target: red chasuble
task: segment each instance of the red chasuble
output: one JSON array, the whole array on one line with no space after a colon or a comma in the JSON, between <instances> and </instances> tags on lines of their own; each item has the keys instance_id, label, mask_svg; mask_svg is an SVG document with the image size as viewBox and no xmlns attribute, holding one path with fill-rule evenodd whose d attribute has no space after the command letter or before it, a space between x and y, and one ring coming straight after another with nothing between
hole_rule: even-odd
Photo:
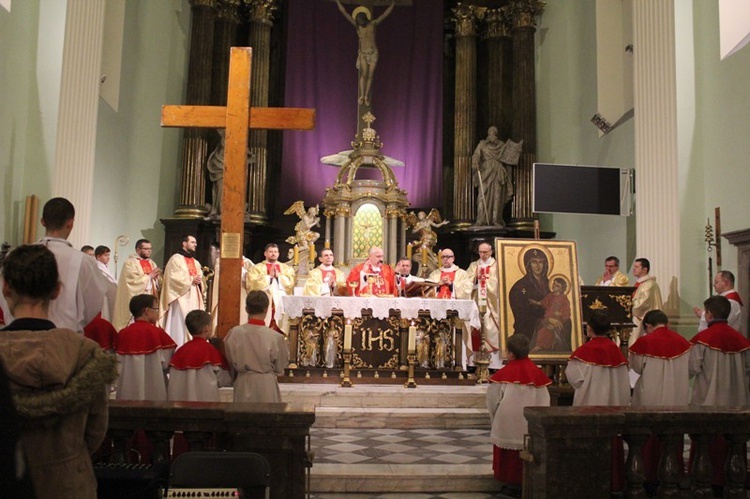
<instances>
[{"instance_id":1,"label":"red chasuble","mask_svg":"<svg viewBox=\"0 0 750 499\"><path fill-rule=\"evenodd\" d=\"M595 337L577 349L569 358L577 360L587 363L607 367L617 367L623 365L627 365L627 361L623 355L619 347L610 339L606 337Z\"/></svg>"},{"instance_id":2,"label":"red chasuble","mask_svg":"<svg viewBox=\"0 0 750 499\"><path fill-rule=\"evenodd\" d=\"M186 370L191 369L198 370L208 364L218 366L225 370L229 370L229 365L218 350L204 338L199 337L195 337L178 349L173 356L170 362L170 366L180 370Z\"/></svg>"},{"instance_id":3,"label":"red chasuble","mask_svg":"<svg viewBox=\"0 0 750 499\"><path fill-rule=\"evenodd\" d=\"M694 344L702 344L712 349L728 353L738 353L750 349L750 341L741 334L727 324L727 320L718 320L710 323L708 328L699 333L689 341Z\"/></svg>"},{"instance_id":4,"label":"red chasuble","mask_svg":"<svg viewBox=\"0 0 750 499\"><path fill-rule=\"evenodd\" d=\"M668 360L676 358L682 355L691 348L691 344L677 332L670 330L666 327L659 327L646 335L641 337L630 347L629 351L635 354Z\"/></svg>"},{"instance_id":5,"label":"red chasuble","mask_svg":"<svg viewBox=\"0 0 750 499\"><path fill-rule=\"evenodd\" d=\"M540 388L550 385L552 382L539 367L534 364L528 357L521 359L511 360L503 368L498 370L490 379L491 382L500 383L513 383L523 385L534 386Z\"/></svg>"},{"instance_id":6,"label":"red chasuble","mask_svg":"<svg viewBox=\"0 0 750 499\"><path fill-rule=\"evenodd\" d=\"M138 320L129 326L123 329L119 332L118 339L117 353L123 355L142 355L149 354L161 349L165 349L176 348L176 344L168 334L162 329L152 324L145 321Z\"/></svg>"}]
</instances>

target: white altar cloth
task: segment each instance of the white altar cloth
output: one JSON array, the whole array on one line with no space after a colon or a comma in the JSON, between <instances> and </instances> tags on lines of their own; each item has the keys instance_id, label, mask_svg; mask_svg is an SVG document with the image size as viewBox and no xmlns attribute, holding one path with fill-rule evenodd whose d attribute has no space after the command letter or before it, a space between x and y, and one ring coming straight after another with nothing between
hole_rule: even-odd
<instances>
[{"instance_id":1,"label":"white altar cloth","mask_svg":"<svg viewBox=\"0 0 750 499\"><path fill-rule=\"evenodd\" d=\"M473 327L480 329L480 319L478 307L473 300L412 298L362 297L327 296L320 297L312 296L282 296L284 311L289 318L297 318L302 316L305 309L313 309L316 317L325 318L331 316L333 310L338 309L343 311L344 317L348 318L361 317L361 309L371 309L373 318L388 319L390 309L400 310L402 319L417 319L420 310L429 311L431 319L447 319L447 311L453 311L457 313L459 318Z\"/></svg>"}]
</instances>

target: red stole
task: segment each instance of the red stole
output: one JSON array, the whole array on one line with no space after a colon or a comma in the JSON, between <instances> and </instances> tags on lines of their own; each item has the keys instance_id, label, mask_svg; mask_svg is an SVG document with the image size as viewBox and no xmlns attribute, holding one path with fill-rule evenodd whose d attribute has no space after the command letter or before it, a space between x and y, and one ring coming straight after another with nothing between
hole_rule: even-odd
<instances>
[{"instance_id":1,"label":"red stole","mask_svg":"<svg viewBox=\"0 0 750 499\"><path fill-rule=\"evenodd\" d=\"M633 297L635 297L638 287L643 283L640 281L636 281L634 285L635 288L632 294Z\"/></svg>"},{"instance_id":2,"label":"red stole","mask_svg":"<svg viewBox=\"0 0 750 499\"><path fill-rule=\"evenodd\" d=\"M139 258L139 263L142 269L145 274L150 274L153 270L151 263L149 259L143 259ZM193 263L193 269L194 267L194 261ZM192 258L189 260L193 260ZM187 261L187 256L186 259Z\"/></svg>"},{"instance_id":3,"label":"red stole","mask_svg":"<svg viewBox=\"0 0 750 499\"><path fill-rule=\"evenodd\" d=\"M198 275L198 273L197 269L195 265L195 260L194 258L185 256L185 260L189 273L190 277L194 277Z\"/></svg>"},{"instance_id":4,"label":"red stole","mask_svg":"<svg viewBox=\"0 0 750 499\"><path fill-rule=\"evenodd\" d=\"M322 282L330 287L334 285L336 281L336 274L334 269L327 270L320 268Z\"/></svg>"},{"instance_id":5,"label":"red stole","mask_svg":"<svg viewBox=\"0 0 750 499\"><path fill-rule=\"evenodd\" d=\"M453 286L452 285L441 285L438 290L437 297L443 299L451 299L452 295ZM445 271L441 270L440 280L447 277L449 278L452 284L455 279L456 270L449 271Z\"/></svg>"},{"instance_id":6,"label":"red stole","mask_svg":"<svg viewBox=\"0 0 750 499\"><path fill-rule=\"evenodd\" d=\"M727 299L736 301L740 306L743 306L743 303L741 299L739 294L735 291L733 291L729 293L725 295L724 295Z\"/></svg>"}]
</instances>

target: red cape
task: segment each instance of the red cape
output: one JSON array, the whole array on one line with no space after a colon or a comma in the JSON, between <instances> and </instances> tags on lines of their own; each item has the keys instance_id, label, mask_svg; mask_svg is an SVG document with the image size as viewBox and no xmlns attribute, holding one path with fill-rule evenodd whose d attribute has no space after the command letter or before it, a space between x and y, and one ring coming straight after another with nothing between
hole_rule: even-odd
<instances>
[{"instance_id":1,"label":"red cape","mask_svg":"<svg viewBox=\"0 0 750 499\"><path fill-rule=\"evenodd\" d=\"M539 387L549 386L552 382L538 366L536 366L528 357L523 359L511 360L501 369L496 372L490 379L491 382L500 383L512 383Z\"/></svg>"},{"instance_id":2,"label":"red cape","mask_svg":"<svg viewBox=\"0 0 750 499\"><path fill-rule=\"evenodd\" d=\"M628 350L632 353L656 358L667 359L673 359L682 355L691 348L690 342L683 337L677 332L670 330L666 327L659 327L646 335L639 338Z\"/></svg>"},{"instance_id":3,"label":"red cape","mask_svg":"<svg viewBox=\"0 0 750 499\"><path fill-rule=\"evenodd\" d=\"M718 350L725 353L738 353L750 349L750 341L737 331L728 325L727 320L718 320L710 323L709 327L699 333L690 340L691 343L704 345L714 350Z\"/></svg>"},{"instance_id":4,"label":"red cape","mask_svg":"<svg viewBox=\"0 0 750 499\"><path fill-rule=\"evenodd\" d=\"M610 339L606 337L595 337L577 349L569 358L579 360L586 363L597 365L604 367L618 367L622 365L627 365L627 361L623 355L619 347Z\"/></svg>"},{"instance_id":5,"label":"red cape","mask_svg":"<svg viewBox=\"0 0 750 499\"><path fill-rule=\"evenodd\" d=\"M204 338L194 337L192 340L186 343L175 352L170 362L170 366L180 370L199 369L208 364L218 366L225 370L229 370L229 366L219 351Z\"/></svg>"},{"instance_id":6,"label":"red cape","mask_svg":"<svg viewBox=\"0 0 750 499\"><path fill-rule=\"evenodd\" d=\"M176 344L168 334L162 329L150 323L143 321L137 321L119 332L118 339L117 353L124 355L138 355L149 354L161 349L172 349L176 348Z\"/></svg>"},{"instance_id":7,"label":"red cape","mask_svg":"<svg viewBox=\"0 0 750 499\"><path fill-rule=\"evenodd\" d=\"M84 336L96 342L105 350L113 350L117 348L117 343L118 335L116 330L112 324L101 317L99 313L91 322L84 327Z\"/></svg>"},{"instance_id":8,"label":"red cape","mask_svg":"<svg viewBox=\"0 0 750 499\"><path fill-rule=\"evenodd\" d=\"M728 299L733 300L737 302L740 306L743 306L743 303L741 299L739 294L735 291L733 291L724 296Z\"/></svg>"}]
</instances>

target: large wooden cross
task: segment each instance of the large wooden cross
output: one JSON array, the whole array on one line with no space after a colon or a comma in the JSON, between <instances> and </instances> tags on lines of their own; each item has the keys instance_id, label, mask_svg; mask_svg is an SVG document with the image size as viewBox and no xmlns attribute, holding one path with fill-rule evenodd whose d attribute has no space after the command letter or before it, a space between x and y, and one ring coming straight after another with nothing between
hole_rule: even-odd
<instances>
[{"instance_id":1,"label":"large wooden cross","mask_svg":"<svg viewBox=\"0 0 750 499\"><path fill-rule=\"evenodd\" d=\"M246 200L248 129L271 129L310 130L314 128L315 114L314 109L284 108L250 108L250 92L252 49L247 47L231 47L227 106L174 106L166 105L162 107L161 126L170 127L225 128L225 166L222 197L221 240L221 271L223 275L219 282L219 312L217 335L222 339L230 328L239 324L240 312L239 298L240 294L244 227L244 215Z\"/></svg>"}]
</instances>

